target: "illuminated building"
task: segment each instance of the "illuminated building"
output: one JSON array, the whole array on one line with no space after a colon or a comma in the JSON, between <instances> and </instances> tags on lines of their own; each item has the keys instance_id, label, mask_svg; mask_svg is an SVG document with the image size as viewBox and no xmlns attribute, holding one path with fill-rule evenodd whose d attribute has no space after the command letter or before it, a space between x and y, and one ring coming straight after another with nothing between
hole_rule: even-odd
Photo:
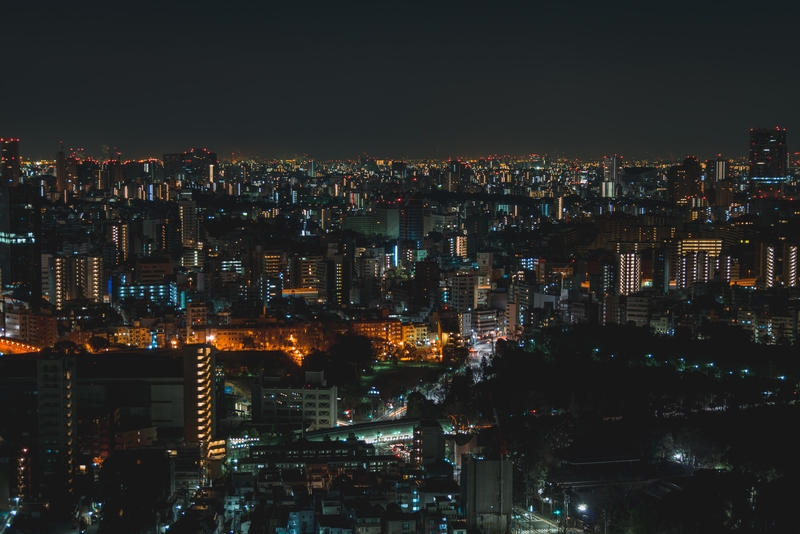
<instances>
[{"instance_id":1,"label":"illuminated building","mask_svg":"<svg viewBox=\"0 0 800 534\"><path fill-rule=\"evenodd\" d=\"M264 251L261 257L262 273L272 277L280 277L282 272L283 254L279 251Z\"/></svg>"},{"instance_id":2,"label":"illuminated building","mask_svg":"<svg viewBox=\"0 0 800 534\"><path fill-rule=\"evenodd\" d=\"M619 295L627 295L638 292L641 287L641 262L639 254L634 252L618 254L618 268L617 289Z\"/></svg>"},{"instance_id":3,"label":"illuminated building","mask_svg":"<svg viewBox=\"0 0 800 534\"><path fill-rule=\"evenodd\" d=\"M761 249L762 273L763 284L765 288L770 288L775 286L776 272L776 262L775 247L771 245L762 244Z\"/></svg>"},{"instance_id":4,"label":"illuminated building","mask_svg":"<svg viewBox=\"0 0 800 534\"><path fill-rule=\"evenodd\" d=\"M352 279L352 267L353 263L344 255L334 254L329 259L319 262L317 268L317 273L319 277L318 288L320 296L325 295L327 304L342 305L346 305L350 304L350 294Z\"/></svg>"},{"instance_id":5,"label":"illuminated building","mask_svg":"<svg viewBox=\"0 0 800 534\"><path fill-rule=\"evenodd\" d=\"M49 275L49 298L59 311L64 308L66 302L83 298L93 302L101 302L105 292L105 280L103 274L103 257L83 255L60 255L54 256L46 255L49 263L48 267Z\"/></svg>"},{"instance_id":6,"label":"illuminated building","mask_svg":"<svg viewBox=\"0 0 800 534\"><path fill-rule=\"evenodd\" d=\"M21 184L20 162L19 153L19 138L13 138L4 139L0 138L0 176L2 179L0 186L9 186L14 187Z\"/></svg>"},{"instance_id":7,"label":"illuminated building","mask_svg":"<svg viewBox=\"0 0 800 534\"><path fill-rule=\"evenodd\" d=\"M114 244L115 250L115 260L117 264L125 263L128 260L131 248L131 243L129 231L129 224L121 221L117 221L106 225L106 237L108 241Z\"/></svg>"},{"instance_id":8,"label":"illuminated building","mask_svg":"<svg viewBox=\"0 0 800 534\"><path fill-rule=\"evenodd\" d=\"M793 244L785 244L783 254L783 276L784 286L789 287L796 287L798 278L798 251L798 246Z\"/></svg>"},{"instance_id":9,"label":"illuminated building","mask_svg":"<svg viewBox=\"0 0 800 534\"><path fill-rule=\"evenodd\" d=\"M305 429L335 428L338 411L337 390L336 386L327 387L324 377L319 373L306 372L304 384L288 384L277 377L266 376L263 371L252 387L253 423L301 423Z\"/></svg>"},{"instance_id":10,"label":"illuminated building","mask_svg":"<svg viewBox=\"0 0 800 534\"><path fill-rule=\"evenodd\" d=\"M77 420L76 363L74 358L54 356L37 360L37 385L39 448L39 469L44 477L53 481L55 486L71 490L72 474L75 468L75 455L77 447Z\"/></svg>"},{"instance_id":11,"label":"illuminated building","mask_svg":"<svg viewBox=\"0 0 800 534\"><path fill-rule=\"evenodd\" d=\"M187 343L202 343L206 341L206 331L208 323L208 306L206 302L200 301L195 302L190 302L186 304L186 324L187 330L186 335Z\"/></svg>"},{"instance_id":12,"label":"illuminated building","mask_svg":"<svg viewBox=\"0 0 800 534\"><path fill-rule=\"evenodd\" d=\"M142 284L120 285L115 288L115 302L123 301L127 299L143 301L152 301L167 305L178 306L178 290L175 282L156 284Z\"/></svg>"},{"instance_id":13,"label":"illuminated building","mask_svg":"<svg viewBox=\"0 0 800 534\"><path fill-rule=\"evenodd\" d=\"M621 157L617 155L612 156L605 156L603 163L603 180L601 186L601 197L606 198L613 198L617 196L622 172L621 165Z\"/></svg>"},{"instance_id":14,"label":"illuminated building","mask_svg":"<svg viewBox=\"0 0 800 534\"><path fill-rule=\"evenodd\" d=\"M478 274L474 273L458 273L448 277L448 285L450 289L449 300L448 305L460 313L470 313L478 306Z\"/></svg>"},{"instance_id":15,"label":"illuminated building","mask_svg":"<svg viewBox=\"0 0 800 534\"><path fill-rule=\"evenodd\" d=\"M411 450L411 463L416 467L432 464L445 459L445 443L443 431L441 426L436 420L422 420L414 429L413 438L413 442Z\"/></svg>"},{"instance_id":16,"label":"illuminated building","mask_svg":"<svg viewBox=\"0 0 800 534\"><path fill-rule=\"evenodd\" d=\"M215 350L210 344L190 344L183 347L184 404L184 440L188 442L196 442L209 443L215 434L216 398L214 372L216 366L215 357Z\"/></svg>"},{"instance_id":17,"label":"illuminated building","mask_svg":"<svg viewBox=\"0 0 800 534\"><path fill-rule=\"evenodd\" d=\"M689 251L678 258L678 266L675 278L677 288L688 288L697 283L705 283L712 280L717 269L719 260L717 256L712 256L704 250L696 251Z\"/></svg>"},{"instance_id":18,"label":"illuminated building","mask_svg":"<svg viewBox=\"0 0 800 534\"><path fill-rule=\"evenodd\" d=\"M25 184L14 187L0 186L0 286L4 289L16 289L20 299L29 300L32 309L38 310L41 294L41 223L40 200L36 189Z\"/></svg>"},{"instance_id":19,"label":"illuminated building","mask_svg":"<svg viewBox=\"0 0 800 534\"><path fill-rule=\"evenodd\" d=\"M51 346L57 341L58 335L56 316L35 313L28 309L16 307L7 307L5 311L5 337L19 340L37 346Z\"/></svg>"},{"instance_id":20,"label":"illuminated building","mask_svg":"<svg viewBox=\"0 0 800 534\"><path fill-rule=\"evenodd\" d=\"M376 320L352 320L349 325L352 334L366 337L374 341L378 341L390 344L396 346L400 346L404 342L402 322L398 319L380 319Z\"/></svg>"},{"instance_id":21,"label":"illuminated building","mask_svg":"<svg viewBox=\"0 0 800 534\"><path fill-rule=\"evenodd\" d=\"M728 160L724 159L719 155L716 160L710 160L706 161L706 168L705 170L706 180L712 184L716 184L724 180L730 179L731 175L730 163Z\"/></svg>"},{"instance_id":22,"label":"illuminated building","mask_svg":"<svg viewBox=\"0 0 800 534\"><path fill-rule=\"evenodd\" d=\"M788 153L786 142L786 129L777 127L773 129L767 128L750 128L749 168L749 178L756 180L783 180L787 177Z\"/></svg>"}]
</instances>

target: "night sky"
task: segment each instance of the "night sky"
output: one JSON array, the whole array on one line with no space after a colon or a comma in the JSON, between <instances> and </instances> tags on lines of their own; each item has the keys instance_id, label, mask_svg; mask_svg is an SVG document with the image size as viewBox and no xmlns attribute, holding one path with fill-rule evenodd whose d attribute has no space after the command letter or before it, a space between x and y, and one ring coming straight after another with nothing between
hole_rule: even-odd
<instances>
[{"instance_id":1,"label":"night sky","mask_svg":"<svg viewBox=\"0 0 800 534\"><path fill-rule=\"evenodd\" d=\"M498 154L550 153L573 158L595 158L615 152L627 157L746 156L750 126L787 126L789 150L800 150L800 34L796 26L800 7L791 2L751 2L747 8L666 2L654 7L648 2L621 4L530 1L497 6L490 3L342 2L318 3L140 1L52 2L25 1L3 2L0 22L4 70L1 85L0 137L20 137L23 156L53 157L62 139L66 147L80 147L99 158L102 145L117 146L124 158L139 158L204 146L221 157L291 157L302 153L318 159L353 158L364 152L377 157L436 158Z\"/></svg>"}]
</instances>

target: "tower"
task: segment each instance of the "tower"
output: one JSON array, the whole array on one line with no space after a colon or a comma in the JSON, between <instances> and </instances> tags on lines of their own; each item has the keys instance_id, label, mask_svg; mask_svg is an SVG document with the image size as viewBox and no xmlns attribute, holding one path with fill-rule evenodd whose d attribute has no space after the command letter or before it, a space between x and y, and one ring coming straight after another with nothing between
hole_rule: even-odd
<instances>
[{"instance_id":1,"label":"tower","mask_svg":"<svg viewBox=\"0 0 800 534\"><path fill-rule=\"evenodd\" d=\"M215 379L214 375L216 366L215 357L215 349L209 344L188 344L183 347L184 357L183 367L184 383L184 439L188 442L200 442L206 444L210 442L215 432Z\"/></svg>"},{"instance_id":2,"label":"tower","mask_svg":"<svg viewBox=\"0 0 800 534\"><path fill-rule=\"evenodd\" d=\"M786 129L777 127L773 129L765 128L750 128L749 179L780 180L787 178L788 168L788 149L786 145Z\"/></svg>"}]
</instances>

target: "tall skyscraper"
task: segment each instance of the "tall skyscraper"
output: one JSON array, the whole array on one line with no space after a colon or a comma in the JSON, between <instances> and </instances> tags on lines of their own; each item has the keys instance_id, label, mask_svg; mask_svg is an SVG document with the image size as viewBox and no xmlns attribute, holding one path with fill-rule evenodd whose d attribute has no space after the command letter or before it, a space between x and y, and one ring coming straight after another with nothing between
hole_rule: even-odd
<instances>
[{"instance_id":1,"label":"tall skyscraper","mask_svg":"<svg viewBox=\"0 0 800 534\"><path fill-rule=\"evenodd\" d=\"M399 215L400 238L404 240L419 240L423 238L424 220L424 208L422 200L414 199L409 199L400 210Z\"/></svg>"},{"instance_id":2,"label":"tall skyscraper","mask_svg":"<svg viewBox=\"0 0 800 534\"><path fill-rule=\"evenodd\" d=\"M18 298L29 301L32 309L38 310L41 298L41 222L40 199L35 188L23 184L13 187L0 185L0 286L5 289L14 289Z\"/></svg>"},{"instance_id":3,"label":"tall skyscraper","mask_svg":"<svg viewBox=\"0 0 800 534\"><path fill-rule=\"evenodd\" d=\"M15 186L19 185L21 182L20 159L19 154L19 138L13 138L4 139L0 138L0 176L2 176L2 182L0 185Z\"/></svg>"},{"instance_id":4,"label":"tall skyscraper","mask_svg":"<svg viewBox=\"0 0 800 534\"><path fill-rule=\"evenodd\" d=\"M758 180L785 179L788 173L788 149L786 143L786 129L777 127L773 129L765 128L750 128L749 178Z\"/></svg>"},{"instance_id":5,"label":"tall skyscraper","mask_svg":"<svg viewBox=\"0 0 800 534\"><path fill-rule=\"evenodd\" d=\"M61 193L67 189L67 182L66 159L63 147L57 152L56 165L56 189Z\"/></svg>"},{"instance_id":6,"label":"tall skyscraper","mask_svg":"<svg viewBox=\"0 0 800 534\"><path fill-rule=\"evenodd\" d=\"M75 454L77 447L77 411L76 407L77 395L76 363L73 357L54 356L37 360L37 383L39 450L39 467L43 478L53 480L53 488L71 489L71 481L75 466Z\"/></svg>"},{"instance_id":7,"label":"tall skyscraper","mask_svg":"<svg viewBox=\"0 0 800 534\"><path fill-rule=\"evenodd\" d=\"M188 344L183 347L184 357L184 439L188 442L199 442L209 444L215 432L215 411L216 407L215 380L214 374L216 366L214 346L206 344Z\"/></svg>"}]
</instances>

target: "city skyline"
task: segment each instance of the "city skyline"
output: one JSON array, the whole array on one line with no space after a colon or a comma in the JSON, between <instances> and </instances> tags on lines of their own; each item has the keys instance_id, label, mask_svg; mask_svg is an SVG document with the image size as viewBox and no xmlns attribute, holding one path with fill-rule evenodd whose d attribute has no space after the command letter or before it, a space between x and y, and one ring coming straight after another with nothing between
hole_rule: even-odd
<instances>
[{"instance_id":1,"label":"city skyline","mask_svg":"<svg viewBox=\"0 0 800 534\"><path fill-rule=\"evenodd\" d=\"M559 153L570 159L597 159L613 152L643 159L746 155L748 128L784 126L790 133L800 127L800 112L790 105L800 75L789 67L796 42L790 23L798 7L788 4L765 11L672 4L668 7L548 5L524 6L407 6L402 10L358 4L310 9L295 5L237 6L227 9L206 9L180 1L163 6L145 2L135 6L71 7L32 2L8 7L9 20L7 57L14 58L15 74L4 90L6 102L0 134L21 138L25 157L52 158L62 143L98 154L102 146L117 147L124 158L137 159L182 151L191 146L212 148L225 160L228 156L277 158L306 153L318 160L352 158L363 152L381 157L445 159L493 154Z\"/></svg>"}]
</instances>

